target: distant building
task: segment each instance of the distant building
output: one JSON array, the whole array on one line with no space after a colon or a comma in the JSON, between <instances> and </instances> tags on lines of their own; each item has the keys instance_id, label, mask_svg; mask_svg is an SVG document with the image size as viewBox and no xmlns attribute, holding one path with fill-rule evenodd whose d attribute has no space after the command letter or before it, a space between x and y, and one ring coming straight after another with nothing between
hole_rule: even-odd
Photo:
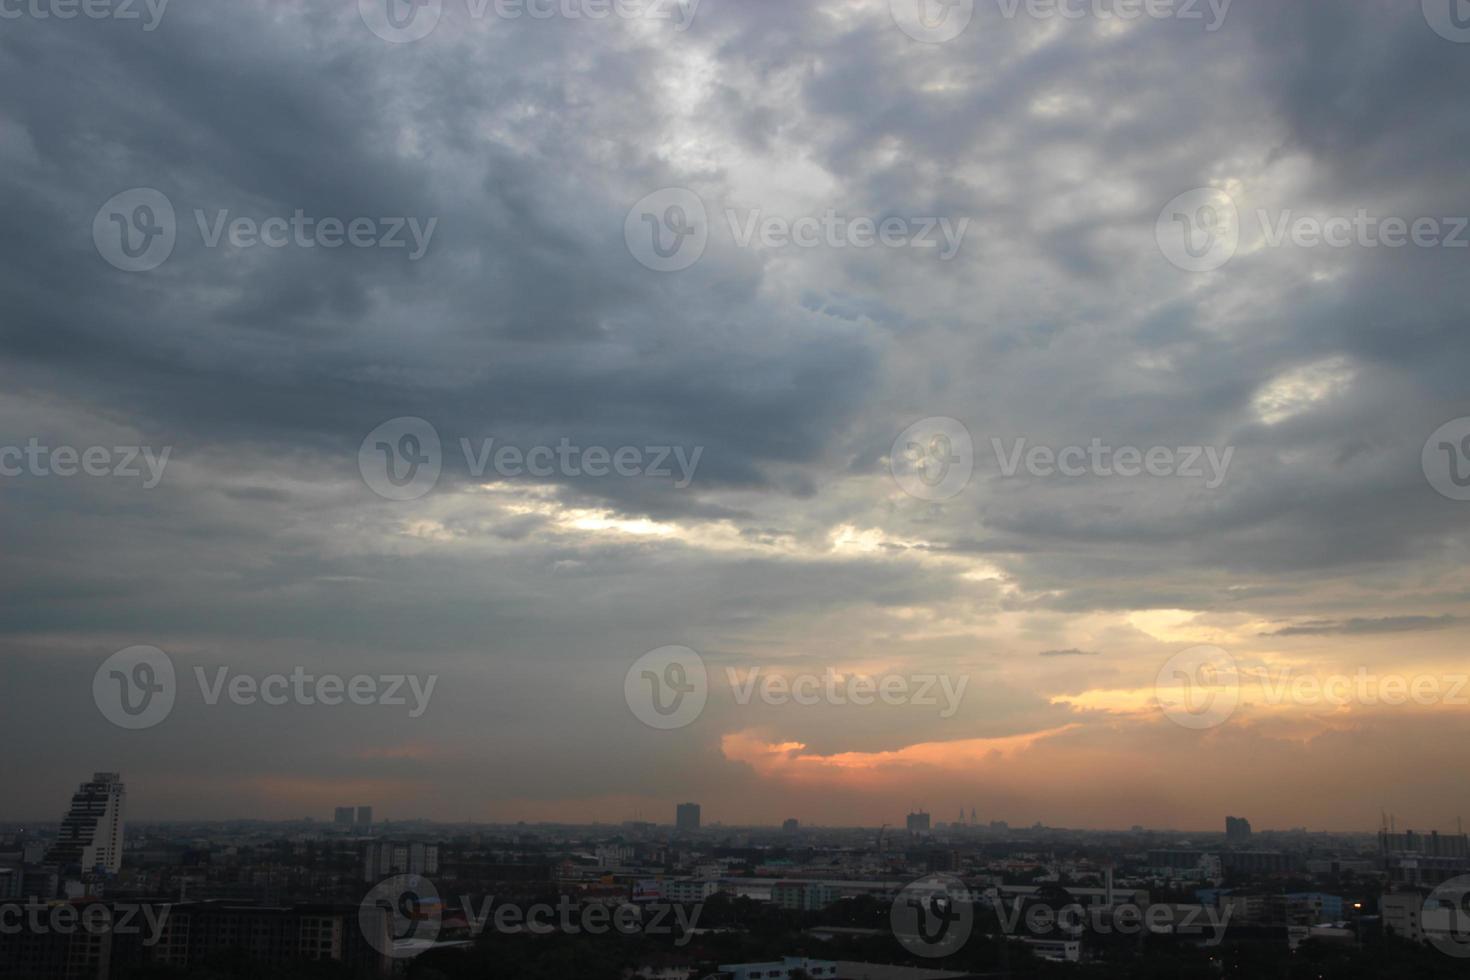
<instances>
[{"instance_id":1,"label":"distant building","mask_svg":"<svg viewBox=\"0 0 1470 980\"><path fill-rule=\"evenodd\" d=\"M780 881L771 886L771 901L781 909L791 911L817 911L833 904L839 897L833 887L825 883L816 881Z\"/></svg>"},{"instance_id":2,"label":"distant building","mask_svg":"<svg viewBox=\"0 0 1470 980\"><path fill-rule=\"evenodd\" d=\"M1379 906L1385 932L1416 943L1424 941L1422 914L1424 896L1417 892L1397 892L1380 895Z\"/></svg>"},{"instance_id":3,"label":"distant building","mask_svg":"<svg viewBox=\"0 0 1470 980\"><path fill-rule=\"evenodd\" d=\"M664 896L670 903L696 904L707 900L720 890L719 880L707 879L676 879L665 883Z\"/></svg>"},{"instance_id":4,"label":"distant building","mask_svg":"<svg viewBox=\"0 0 1470 980\"><path fill-rule=\"evenodd\" d=\"M359 831L365 831L370 830L373 824L373 808L370 806L358 806L356 810L356 826Z\"/></svg>"},{"instance_id":5,"label":"distant building","mask_svg":"<svg viewBox=\"0 0 1470 980\"><path fill-rule=\"evenodd\" d=\"M799 821L796 819L788 819L783 822L782 828L785 833L795 833L799 831L800 827Z\"/></svg>"},{"instance_id":6,"label":"distant building","mask_svg":"<svg viewBox=\"0 0 1470 980\"><path fill-rule=\"evenodd\" d=\"M907 815L906 820L906 824L907 830L911 833L929 833L931 828L931 815L925 812L915 812Z\"/></svg>"},{"instance_id":7,"label":"distant building","mask_svg":"<svg viewBox=\"0 0 1470 980\"><path fill-rule=\"evenodd\" d=\"M699 831L701 824L701 806L696 803L684 803L678 805L676 811L676 827L678 831L690 832Z\"/></svg>"},{"instance_id":8,"label":"distant building","mask_svg":"<svg viewBox=\"0 0 1470 980\"><path fill-rule=\"evenodd\" d=\"M73 796L70 807L63 820L58 838L47 856L47 862L63 869L76 868L83 874L99 869L113 874L121 869L123 851L125 786L117 773L95 773L92 781L82 784Z\"/></svg>"},{"instance_id":9,"label":"distant building","mask_svg":"<svg viewBox=\"0 0 1470 980\"><path fill-rule=\"evenodd\" d=\"M1227 872L1264 874L1289 872L1297 869L1299 861L1291 855L1273 851L1227 851L1220 855L1222 869Z\"/></svg>"},{"instance_id":10,"label":"distant building","mask_svg":"<svg viewBox=\"0 0 1470 980\"><path fill-rule=\"evenodd\" d=\"M1248 819L1226 816L1226 842L1237 843L1249 842L1252 834L1251 826Z\"/></svg>"},{"instance_id":11,"label":"distant building","mask_svg":"<svg viewBox=\"0 0 1470 980\"><path fill-rule=\"evenodd\" d=\"M354 822L354 808L350 806L340 806L335 808L333 825L340 828L350 828Z\"/></svg>"},{"instance_id":12,"label":"distant building","mask_svg":"<svg viewBox=\"0 0 1470 980\"><path fill-rule=\"evenodd\" d=\"M1020 941L1031 949L1038 958L1054 962L1080 962L1081 944L1079 940L1020 937Z\"/></svg>"},{"instance_id":13,"label":"distant building","mask_svg":"<svg viewBox=\"0 0 1470 980\"><path fill-rule=\"evenodd\" d=\"M1157 869L1193 869L1199 867L1205 855L1203 851L1191 850L1154 849L1147 851L1147 867Z\"/></svg>"},{"instance_id":14,"label":"distant building","mask_svg":"<svg viewBox=\"0 0 1470 980\"><path fill-rule=\"evenodd\" d=\"M779 962L721 965L718 970L722 974L729 974L733 980L787 980L802 973L814 980L838 977L838 967L835 962L823 961L794 957L787 957Z\"/></svg>"},{"instance_id":15,"label":"distant building","mask_svg":"<svg viewBox=\"0 0 1470 980\"><path fill-rule=\"evenodd\" d=\"M1464 834L1440 835L1437 831L1424 835L1410 830L1400 834L1385 830L1379 832L1380 863L1393 885L1436 886L1451 878L1470 873L1470 842Z\"/></svg>"},{"instance_id":16,"label":"distant building","mask_svg":"<svg viewBox=\"0 0 1470 980\"><path fill-rule=\"evenodd\" d=\"M439 867L439 850L437 844L417 842L387 841L374 841L367 846L364 861L364 880L371 883L397 874L426 875L438 874Z\"/></svg>"},{"instance_id":17,"label":"distant building","mask_svg":"<svg viewBox=\"0 0 1470 980\"><path fill-rule=\"evenodd\" d=\"M1342 921L1344 916L1344 902L1342 897L1316 892L1303 892L1286 894L1287 902L1295 909L1305 909L1310 920L1309 925Z\"/></svg>"}]
</instances>

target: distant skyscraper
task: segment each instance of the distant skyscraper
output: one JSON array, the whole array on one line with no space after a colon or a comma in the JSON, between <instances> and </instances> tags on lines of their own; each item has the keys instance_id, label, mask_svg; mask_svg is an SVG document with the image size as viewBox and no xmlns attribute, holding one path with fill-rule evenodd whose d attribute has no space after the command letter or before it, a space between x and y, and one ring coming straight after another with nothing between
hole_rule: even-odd
<instances>
[{"instance_id":1,"label":"distant skyscraper","mask_svg":"<svg viewBox=\"0 0 1470 980\"><path fill-rule=\"evenodd\" d=\"M1248 819L1226 816L1226 839L1230 842L1247 842L1251 838L1252 830Z\"/></svg>"},{"instance_id":2,"label":"distant skyscraper","mask_svg":"<svg viewBox=\"0 0 1470 980\"><path fill-rule=\"evenodd\" d=\"M373 808L370 806L358 806L356 812L356 823L359 830L367 830L371 828L373 821Z\"/></svg>"},{"instance_id":3,"label":"distant skyscraper","mask_svg":"<svg viewBox=\"0 0 1470 980\"><path fill-rule=\"evenodd\" d=\"M681 831L699 831L701 824L701 806L696 803L685 803L677 805L676 816L676 828Z\"/></svg>"},{"instance_id":4,"label":"distant skyscraper","mask_svg":"<svg viewBox=\"0 0 1470 980\"><path fill-rule=\"evenodd\" d=\"M47 856L47 862L63 868L77 866L83 874L99 868L114 874L121 868L124 831L124 811L125 787L117 773L95 773L92 781L81 785L73 797L68 811L63 820L57 841Z\"/></svg>"},{"instance_id":5,"label":"distant skyscraper","mask_svg":"<svg viewBox=\"0 0 1470 980\"><path fill-rule=\"evenodd\" d=\"M931 816L926 812L915 812L907 815L906 822L907 830L912 833L926 833L930 832L931 826Z\"/></svg>"},{"instance_id":6,"label":"distant skyscraper","mask_svg":"<svg viewBox=\"0 0 1470 980\"><path fill-rule=\"evenodd\" d=\"M335 808L334 815L334 825L340 827L350 827L354 822L354 808L350 806L344 807L340 806Z\"/></svg>"},{"instance_id":7,"label":"distant skyscraper","mask_svg":"<svg viewBox=\"0 0 1470 980\"><path fill-rule=\"evenodd\" d=\"M783 831L787 833L794 833L799 831L800 827L799 821L793 818L785 820L783 824Z\"/></svg>"}]
</instances>

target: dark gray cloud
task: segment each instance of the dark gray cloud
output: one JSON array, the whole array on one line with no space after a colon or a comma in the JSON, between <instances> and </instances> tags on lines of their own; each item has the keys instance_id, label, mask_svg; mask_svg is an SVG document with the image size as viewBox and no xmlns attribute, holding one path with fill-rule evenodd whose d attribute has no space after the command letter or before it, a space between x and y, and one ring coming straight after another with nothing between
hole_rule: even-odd
<instances>
[{"instance_id":1,"label":"dark gray cloud","mask_svg":"<svg viewBox=\"0 0 1470 980\"><path fill-rule=\"evenodd\" d=\"M1341 634L1350 635L1372 635L1447 629L1461 622L1461 617L1450 615L1435 616L1403 616L1372 618L1355 618L1343 621L1319 620L1300 623L1263 634L1268 636L1323 635Z\"/></svg>"}]
</instances>

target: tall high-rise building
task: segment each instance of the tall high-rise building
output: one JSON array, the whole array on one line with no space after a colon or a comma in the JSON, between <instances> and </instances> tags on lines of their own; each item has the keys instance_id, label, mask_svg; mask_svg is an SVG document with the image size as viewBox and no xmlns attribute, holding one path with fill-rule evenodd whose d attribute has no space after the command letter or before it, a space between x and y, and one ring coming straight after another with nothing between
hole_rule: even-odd
<instances>
[{"instance_id":1,"label":"tall high-rise building","mask_svg":"<svg viewBox=\"0 0 1470 980\"><path fill-rule=\"evenodd\" d=\"M1250 840L1252 832L1248 819L1226 816L1226 838L1228 842L1245 842Z\"/></svg>"},{"instance_id":2,"label":"tall high-rise building","mask_svg":"<svg viewBox=\"0 0 1470 980\"><path fill-rule=\"evenodd\" d=\"M354 822L354 808L350 806L344 807L340 806L335 808L334 815L334 826L341 827L350 827Z\"/></svg>"},{"instance_id":3,"label":"tall high-rise building","mask_svg":"<svg viewBox=\"0 0 1470 980\"><path fill-rule=\"evenodd\" d=\"M929 833L931 829L931 814L921 811L908 814L906 818L906 829L912 833Z\"/></svg>"},{"instance_id":4,"label":"tall high-rise building","mask_svg":"<svg viewBox=\"0 0 1470 980\"><path fill-rule=\"evenodd\" d=\"M696 803L685 803L677 805L676 816L676 828L681 831L699 831L701 823L701 806Z\"/></svg>"},{"instance_id":5,"label":"tall high-rise building","mask_svg":"<svg viewBox=\"0 0 1470 980\"><path fill-rule=\"evenodd\" d=\"M370 806L358 806L356 812L356 824L359 830L367 830L371 828L373 821L373 808Z\"/></svg>"},{"instance_id":6,"label":"tall high-rise building","mask_svg":"<svg viewBox=\"0 0 1470 980\"><path fill-rule=\"evenodd\" d=\"M74 867L85 873L100 869L113 874L121 869L124 832L124 811L125 787L117 773L95 773L92 781L82 784L73 796L56 841L47 856L47 862L64 869Z\"/></svg>"}]
</instances>

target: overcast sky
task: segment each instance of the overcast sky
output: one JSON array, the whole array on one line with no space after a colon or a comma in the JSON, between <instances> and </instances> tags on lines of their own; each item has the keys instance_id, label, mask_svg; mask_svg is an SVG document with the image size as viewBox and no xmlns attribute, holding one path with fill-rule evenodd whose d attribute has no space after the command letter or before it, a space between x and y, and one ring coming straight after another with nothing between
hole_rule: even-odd
<instances>
[{"instance_id":1,"label":"overcast sky","mask_svg":"<svg viewBox=\"0 0 1470 980\"><path fill-rule=\"evenodd\" d=\"M1124 20L1110 1L1071 4L1072 18L995 0L913 10L915 0L663 0L643 17L503 17L466 0L414 12L399 1L175 3L142 15L0 20L0 447L106 447L109 476L24 464L0 479L1 819L59 819L72 788L96 769L123 773L133 818L320 817L354 803L390 818L671 821L676 801L701 801L706 822L897 823L912 806L1027 824L1217 828L1227 812L1264 826L1370 830L1387 809L1406 827L1450 829L1470 804L1463 762L1469 715L1467 522L1435 430L1470 413L1469 259L1470 46L1432 0L1245 0ZM194 668L209 678L287 674L435 677L426 706L210 703ZM864 674L965 684L958 705L798 703L741 702L736 678ZM141 644L163 650L177 673L168 717L135 731L110 722L93 687L106 657ZM646 725L627 693L636 660L670 644L696 650L707 670L704 711L672 731ZM1189 728L1158 703L1170 659L1207 643L1239 670L1239 705L1218 723ZM1268 696L1280 678L1359 676L1438 683L1434 703ZM627 475L556 463L534 475L475 466L490 447L629 447ZM371 473L379 442L414 453L438 439L438 481L397 489ZM1027 458L1093 443L1156 453L1158 473L1079 451L1068 473ZM1418 240L1385 245L1393 219L1433 219ZM1338 244L1295 232L1363 213ZM806 216L803 243L784 241L779 228Z\"/></svg>"}]
</instances>

